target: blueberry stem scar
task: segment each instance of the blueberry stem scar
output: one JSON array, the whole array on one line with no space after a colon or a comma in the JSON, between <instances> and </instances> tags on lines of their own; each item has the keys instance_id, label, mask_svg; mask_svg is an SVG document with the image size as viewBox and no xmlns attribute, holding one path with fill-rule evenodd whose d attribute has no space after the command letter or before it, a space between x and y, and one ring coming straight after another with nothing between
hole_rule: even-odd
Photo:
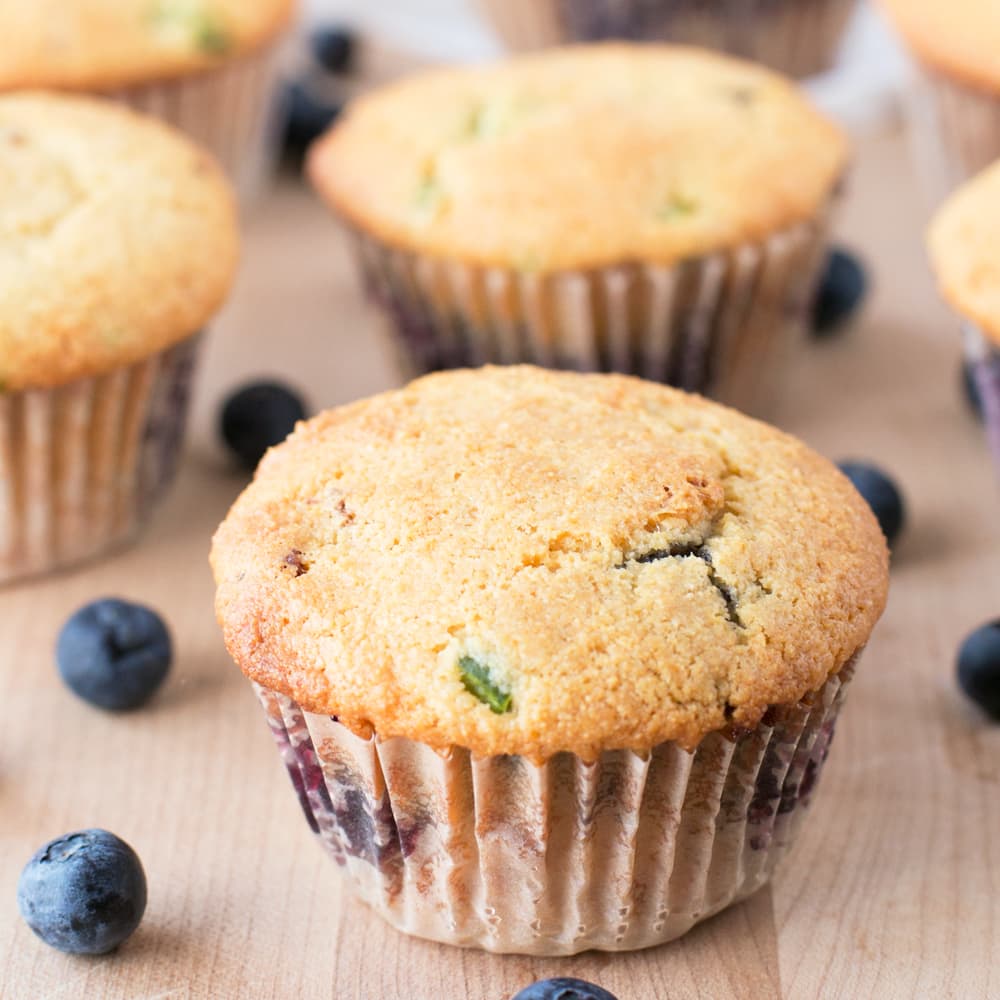
<instances>
[{"instance_id":1,"label":"blueberry stem scar","mask_svg":"<svg viewBox=\"0 0 1000 1000\"><path fill-rule=\"evenodd\" d=\"M505 714L512 709L512 694L505 690L491 677L489 669L471 656L465 655L459 658L459 669L463 684L467 690L480 701L487 705L494 714Z\"/></svg>"}]
</instances>

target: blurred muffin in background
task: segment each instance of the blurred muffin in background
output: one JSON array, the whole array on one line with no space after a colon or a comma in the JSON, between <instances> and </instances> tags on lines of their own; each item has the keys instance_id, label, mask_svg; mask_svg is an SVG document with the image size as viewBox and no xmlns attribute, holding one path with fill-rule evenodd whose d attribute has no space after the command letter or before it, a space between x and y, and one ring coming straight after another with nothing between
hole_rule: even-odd
<instances>
[{"instance_id":1,"label":"blurred muffin in background","mask_svg":"<svg viewBox=\"0 0 1000 1000\"><path fill-rule=\"evenodd\" d=\"M919 84L911 108L922 157L938 165L941 176L933 180L949 189L980 172L1000 158L1000 2L994 0L881 0L881 5L915 57L920 71Z\"/></svg>"},{"instance_id":2,"label":"blurred muffin in background","mask_svg":"<svg viewBox=\"0 0 1000 1000\"><path fill-rule=\"evenodd\" d=\"M515 50L531 49L567 43L620 39L640 41L658 40L711 48L756 61L793 77L807 77L832 67L847 23L857 4L857 0L480 0L480 5L502 37Z\"/></svg>"},{"instance_id":3,"label":"blurred muffin in background","mask_svg":"<svg viewBox=\"0 0 1000 1000\"><path fill-rule=\"evenodd\" d=\"M802 323L824 246L828 212L847 165L848 145L840 131L811 107L791 83L763 68L700 50L621 43L551 50L484 67L431 71L357 99L311 152L308 169L315 186L352 234L368 286L390 317L410 373L479 364L528 362L560 368L627 372L745 404L784 335Z\"/></svg>"},{"instance_id":4,"label":"blurred muffin in background","mask_svg":"<svg viewBox=\"0 0 1000 1000\"><path fill-rule=\"evenodd\" d=\"M293 0L19 0L0 0L0 91L38 88L103 94L176 125L217 157L245 196L255 193L273 163L280 123L277 82L280 41L296 6Z\"/></svg>"},{"instance_id":5,"label":"blurred muffin in background","mask_svg":"<svg viewBox=\"0 0 1000 1000\"><path fill-rule=\"evenodd\" d=\"M231 188L215 162L172 128L98 99L25 92L0 96L0 582L61 568L98 555L131 539L174 477L181 446L199 332L223 304L234 275L238 251L236 213Z\"/></svg>"},{"instance_id":6,"label":"blurred muffin in background","mask_svg":"<svg viewBox=\"0 0 1000 1000\"><path fill-rule=\"evenodd\" d=\"M928 243L933 267L943 295L963 319L966 360L971 367L993 451L1000 471L1000 167L998 163L956 191L938 212L929 230Z\"/></svg>"}]
</instances>

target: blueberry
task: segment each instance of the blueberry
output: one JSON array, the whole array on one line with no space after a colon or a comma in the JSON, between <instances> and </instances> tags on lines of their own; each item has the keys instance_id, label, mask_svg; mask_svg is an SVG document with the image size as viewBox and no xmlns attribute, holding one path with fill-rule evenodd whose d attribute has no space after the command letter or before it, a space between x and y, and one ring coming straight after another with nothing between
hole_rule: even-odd
<instances>
[{"instance_id":1,"label":"blueberry","mask_svg":"<svg viewBox=\"0 0 1000 1000\"><path fill-rule=\"evenodd\" d=\"M890 546L894 543L902 528L905 520L905 505L899 489L887 475L874 466L859 462L840 462L839 467L871 507Z\"/></svg>"},{"instance_id":2,"label":"blueberry","mask_svg":"<svg viewBox=\"0 0 1000 1000\"><path fill-rule=\"evenodd\" d=\"M819 288L812 306L812 330L815 337L822 338L829 336L841 328L863 301L867 290L868 281L864 267L856 257L843 249L833 249L828 255Z\"/></svg>"},{"instance_id":3,"label":"blueberry","mask_svg":"<svg viewBox=\"0 0 1000 1000\"><path fill-rule=\"evenodd\" d=\"M231 394L225 402L221 416L221 434L226 443L239 459L242 466L252 472L268 448L281 443L293 430L296 422L306 418L306 409L300 396L287 386L272 382L259 382L245 385Z\"/></svg>"},{"instance_id":4,"label":"blueberry","mask_svg":"<svg viewBox=\"0 0 1000 1000\"><path fill-rule=\"evenodd\" d=\"M975 374L974 366L966 359L962 364L961 375L963 392L965 399L976 418L981 422L984 418L982 400Z\"/></svg>"},{"instance_id":5,"label":"blueberry","mask_svg":"<svg viewBox=\"0 0 1000 1000\"><path fill-rule=\"evenodd\" d=\"M22 916L34 933L51 946L61 951L76 954L104 954L116 948L133 933L141 921L147 902L146 878L139 858L130 846L115 835L101 829L90 829L57 838L40 848L22 870L17 891L18 905Z\"/></svg>"},{"instance_id":6,"label":"blueberry","mask_svg":"<svg viewBox=\"0 0 1000 1000\"><path fill-rule=\"evenodd\" d=\"M554 978L537 982L520 991L512 1000L617 1000L612 994L598 986L574 978Z\"/></svg>"},{"instance_id":7,"label":"blueberry","mask_svg":"<svg viewBox=\"0 0 1000 1000\"><path fill-rule=\"evenodd\" d=\"M287 115L284 136L284 146L287 152L293 156L302 156L310 145L326 132L340 114L343 105L322 96L315 87L310 87L305 81L293 81L287 85L285 96Z\"/></svg>"},{"instance_id":8,"label":"blueberry","mask_svg":"<svg viewBox=\"0 0 1000 1000\"><path fill-rule=\"evenodd\" d=\"M116 599L103 599L91 603L78 610L64 625L59 635L56 648L57 665L63 681L80 698L100 708L117 711L135 708L146 702L162 684L170 668L172 653L170 636L160 616L149 608Z\"/></svg>"},{"instance_id":9,"label":"blueberry","mask_svg":"<svg viewBox=\"0 0 1000 1000\"><path fill-rule=\"evenodd\" d=\"M310 36L310 47L317 62L327 71L334 74L345 74L351 72L356 52L356 39L352 31L342 26L333 26L316 29Z\"/></svg>"},{"instance_id":10,"label":"blueberry","mask_svg":"<svg viewBox=\"0 0 1000 1000\"><path fill-rule=\"evenodd\" d=\"M996 620L975 630L964 641L959 652L957 671L959 685L968 697L995 719L1000 719L1000 620Z\"/></svg>"}]
</instances>

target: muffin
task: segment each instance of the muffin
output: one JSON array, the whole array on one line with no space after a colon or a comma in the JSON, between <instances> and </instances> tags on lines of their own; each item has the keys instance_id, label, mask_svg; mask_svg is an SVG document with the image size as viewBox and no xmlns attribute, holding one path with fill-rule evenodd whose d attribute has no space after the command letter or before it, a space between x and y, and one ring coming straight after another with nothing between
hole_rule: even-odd
<instances>
[{"instance_id":1,"label":"muffin","mask_svg":"<svg viewBox=\"0 0 1000 1000\"><path fill-rule=\"evenodd\" d=\"M573 42L589 42L607 39L659 40L720 50L761 63L793 77L807 77L832 68L847 24L857 5L857 0L724 0L714 3L703 0L480 0L480 5L505 42L515 49L533 49Z\"/></svg>"},{"instance_id":2,"label":"muffin","mask_svg":"<svg viewBox=\"0 0 1000 1000\"><path fill-rule=\"evenodd\" d=\"M13 0L0 0L0 32L6 41L0 52L0 91L40 88L107 95L179 127L217 157L246 196L254 193L266 175L273 159L278 124L277 81L280 42L294 10L293 0Z\"/></svg>"},{"instance_id":3,"label":"muffin","mask_svg":"<svg viewBox=\"0 0 1000 1000\"><path fill-rule=\"evenodd\" d=\"M928 243L932 265L943 295L963 320L965 360L971 367L981 400L991 445L1000 470L1000 252L1000 167L998 163L957 190L939 210L929 230Z\"/></svg>"},{"instance_id":4,"label":"muffin","mask_svg":"<svg viewBox=\"0 0 1000 1000\"><path fill-rule=\"evenodd\" d=\"M933 181L950 188L975 175L1000 158L1000 60L996 59L1000 43L1000 7L992 0L958 0L947 4L934 0L881 0L882 6L916 58L920 73L912 111L922 158L933 163L940 176Z\"/></svg>"},{"instance_id":5,"label":"muffin","mask_svg":"<svg viewBox=\"0 0 1000 1000\"><path fill-rule=\"evenodd\" d=\"M549 367L626 372L743 402L785 335L803 321L823 249L828 212L848 159L845 138L789 84L764 69L696 50L619 44L553 50L488 67L433 70L358 99L310 153L308 169L317 189L352 235L367 285L392 320L409 374L486 363L531 362Z\"/></svg>"},{"instance_id":6,"label":"muffin","mask_svg":"<svg viewBox=\"0 0 1000 1000\"><path fill-rule=\"evenodd\" d=\"M101 553L131 538L174 476L199 332L222 304L234 275L238 241L232 193L216 163L171 129L128 110L96 99L27 93L0 96L0 581L63 567Z\"/></svg>"},{"instance_id":7,"label":"muffin","mask_svg":"<svg viewBox=\"0 0 1000 1000\"><path fill-rule=\"evenodd\" d=\"M627 376L567 373L511 365L430 375L398 390L321 414L268 454L214 537L217 612L229 651L256 688L309 822L359 895L396 927L425 938L497 951L552 955L646 947L670 939L764 884L787 849L815 789L847 683L886 599L888 552L868 506L834 467L788 436L702 398Z\"/></svg>"}]
</instances>

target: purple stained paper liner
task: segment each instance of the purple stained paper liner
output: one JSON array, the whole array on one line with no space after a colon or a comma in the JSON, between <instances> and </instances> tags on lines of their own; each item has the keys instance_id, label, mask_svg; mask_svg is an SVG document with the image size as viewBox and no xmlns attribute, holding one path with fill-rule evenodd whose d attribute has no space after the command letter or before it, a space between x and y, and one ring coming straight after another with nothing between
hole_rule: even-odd
<instances>
[{"instance_id":1,"label":"purple stained paper liner","mask_svg":"<svg viewBox=\"0 0 1000 1000\"><path fill-rule=\"evenodd\" d=\"M481 267L393 248L355 229L350 229L367 290L389 319L390 335L408 377L444 368L525 362L571 370L625 372L751 408L762 378L775 369L774 360L793 335L803 330L825 251L829 207L817 219L779 231L764 241L668 265L639 263L594 269L541 273L498 267Z\"/></svg>"},{"instance_id":2,"label":"purple stained paper liner","mask_svg":"<svg viewBox=\"0 0 1000 1000\"><path fill-rule=\"evenodd\" d=\"M562 752L539 766L517 755L476 758L460 747L441 754L411 739L359 738L334 718L302 711L292 699L254 685L309 824L343 872L353 892L401 931L438 941L506 953L567 956L587 949L632 950L668 941L765 884L792 843L827 756L855 657L820 689L797 704L772 708L755 730L710 734L690 753L668 742L645 754L608 750L593 764Z\"/></svg>"},{"instance_id":3,"label":"purple stained paper liner","mask_svg":"<svg viewBox=\"0 0 1000 1000\"><path fill-rule=\"evenodd\" d=\"M133 538L174 479L183 439L199 337L195 336L139 363L52 389L34 389L0 394L0 583L64 568L117 548Z\"/></svg>"},{"instance_id":4,"label":"purple stained paper liner","mask_svg":"<svg viewBox=\"0 0 1000 1000\"><path fill-rule=\"evenodd\" d=\"M534 49L569 43L617 39L644 41L659 40L719 50L759 62L792 77L806 77L825 71L833 65L849 18L857 7L856 0L643 0L479 0L482 7L508 45L515 50Z\"/></svg>"},{"instance_id":5,"label":"purple stained paper liner","mask_svg":"<svg viewBox=\"0 0 1000 1000\"><path fill-rule=\"evenodd\" d=\"M998 474L1000 474L1000 351L974 326L966 325L963 338L966 359L971 365L973 376L982 406L983 418L991 450Z\"/></svg>"},{"instance_id":6,"label":"purple stained paper liner","mask_svg":"<svg viewBox=\"0 0 1000 1000\"><path fill-rule=\"evenodd\" d=\"M224 61L216 68L164 81L138 84L105 95L126 104L137 111L160 119L184 132L216 158L233 182L244 204L253 202L260 194L276 166L284 109L279 88L283 43L280 39L250 53Z\"/></svg>"}]
</instances>

